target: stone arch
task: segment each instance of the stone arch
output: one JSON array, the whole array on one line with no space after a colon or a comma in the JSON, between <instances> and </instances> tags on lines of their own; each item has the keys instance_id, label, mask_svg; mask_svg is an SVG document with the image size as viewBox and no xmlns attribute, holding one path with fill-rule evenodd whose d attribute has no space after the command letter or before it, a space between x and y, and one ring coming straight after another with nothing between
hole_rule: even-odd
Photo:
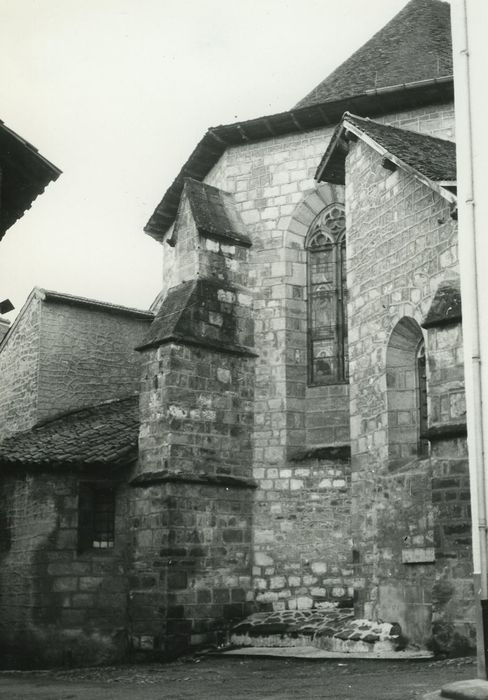
<instances>
[{"instance_id":1,"label":"stone arch","mask_svg":"<svg viewBox=\"0 0 488 700\"><path fill-rule=\"evenodd\" d=\"M288 228L290 232L300 235L305 239L311 225L314 220L324 208L336 203L344 204L344 187L341 185L336 185L328 183L322 183L314 189L307 191L292 213Z\"/></svg>"},{"instance_id":2,"label":"stone arch","mask_svg":"<svg viewBox=\"0 0 488 700\"><path fill-rule=\"evenodd\" d=\"M408 316L402 318L395 326L390 336L387 348L386 359L387 406L388 416L388 451L390 467L398 467L425 453L426 442L420 437L426 420L426 408L425 349L423 333L417 321Z\"/></svg>"}]
</instances>

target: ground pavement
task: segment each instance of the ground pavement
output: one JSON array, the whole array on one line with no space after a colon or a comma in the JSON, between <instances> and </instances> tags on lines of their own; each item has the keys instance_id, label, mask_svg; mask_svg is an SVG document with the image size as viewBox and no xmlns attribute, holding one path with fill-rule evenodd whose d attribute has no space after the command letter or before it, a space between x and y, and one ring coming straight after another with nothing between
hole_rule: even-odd
<instances>
[{"instance_id":1,"label":"ground pavement","mask_svg":"<svg viewBox=\"0 0 488 700\"><path fill-rule=\"evenodd\" d=\"M341 659L313 661L291 659L219 657L207 656L191 657L164 664L37 672L0 672L0 698L7 700L241 700L291 700L314 698L330 700L418 700L425 694L447 683L472 678L476 675L475 659L461 659L445 661L401 661Z\"/></svg>"}]
</instances>

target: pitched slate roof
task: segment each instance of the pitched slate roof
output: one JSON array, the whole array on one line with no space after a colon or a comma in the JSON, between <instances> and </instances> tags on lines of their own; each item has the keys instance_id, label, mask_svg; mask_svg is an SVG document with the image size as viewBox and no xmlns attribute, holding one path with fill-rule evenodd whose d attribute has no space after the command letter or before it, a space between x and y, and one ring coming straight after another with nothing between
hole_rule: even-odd
<instances>
[{"instance_id":1,"label":"pitched slate roof","mask_svg":"<svg viewBox=\"0 0 488 700\"><path fill-rule=\"evenodd\" d=\"M0 169L2 173L0 217L0 240L5 233L30 207L35 198L44 191L49 182L56 180L61 173L59 169L38 153L37 149L10 129L0 120Z\"/></svg>"},{"instance_id":2,"label":"pitched slate roof","mask_svg":"<svg viewBox=\"0 0 488 700\"><path fill-rule=\"evenodd\" d=\"M316 177L319 181L326 181L344 185L345 158L347 151L347 145L344 137L348 130L360 137L369 137L379 148L386 157L390 156L394 162L400 161L420 173L433 182L456 181L456 148L455 143L419 133L385 125L366 118L361 118L346 112L341 123L337 127L317 170Z\"/></svg>"},{"instance_id":3,"label":"pitched slate roof","mask_svg":"<svg viewBox=\"0 0 488 700\"><path fill-rule=\"evenodd\" d=\"M139 424L139 405L137 395L123 399L115 400L64 414L49 421L38 425L27 431L13 435L0 443L0 463L28 466L52 466L113 465L129 461L137 455Z\"/></svg>"},{"instance_id":4,"label":"pitched slate roof","mask_svg":"<svg viewBox=\"0 0 488 700\"><path fill-rule=\"evenodd\" d=\"M250 120L209 128L187 160L155 209L143 230L158 241L162 241L175 219L186 176L202 181L229 147L336 125L346 109L356 114L370 117L450 101L454 98L449 5L438 0L412 0L390 23L291 110Z\"/></svg>"},{"instance_id":5,"label":"pitched slate roof","mask_svg":"<svg viewBox=\"0 0 488 700\"><path fill-rule=\"evenodd\" d=\"M368 91L446 76L453 76L452 46L449 3L436 0L411 0L394 18L298 103L295 107L303 107L328 101L342 99Z\"/></svg>"},{"instance_id":6,"label":"pitched slate roof","mask_svg":"<svg viewBox=\"0 0 488 700\"><path fill-rule=\"evenodd\" d=\"M199 278L181 283L169 290L142 344L135 349L139 351L171 342L207 347L234 354L256 356L251 347L242 345L238 340L238 336L249 337L244 334L246 327L245 318L238 319L232 304L221 300L228 294L231 299L239 294L237 288L219 279ZM212 314L219 316L218 325L211 318Z\"/></svg>"},{"instance_id":7,"label":"pitched slate roof","mask_svg":"<svg viewBox=\"0 0 488 700\"><path fill-rule=\"evenodd\" d=\"M200 233L205 236L215 237L230 243L236 243L247 247L251 246L251 241L246 232L245 226L235 206L234 198L231 194L214 187L191 178L185 178L184 191L188 198L195 223Z\"/></svg>"}]
</instances>

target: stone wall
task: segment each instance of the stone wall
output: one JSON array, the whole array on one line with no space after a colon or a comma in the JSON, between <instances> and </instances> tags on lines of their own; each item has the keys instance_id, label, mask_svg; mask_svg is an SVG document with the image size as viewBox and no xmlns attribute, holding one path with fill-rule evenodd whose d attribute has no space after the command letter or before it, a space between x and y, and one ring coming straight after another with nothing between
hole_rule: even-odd
<instances>
[{"instance_id":1,"label":"stone wall","mask_svg":"<svg viewBox=\"0 0 488 700\"><path fill-rule=\"evenodd\" d=\"M1 490L2 535L0 546L0 643L3 661L7 666L99 663L121 657L127 650L126 589L127 513L126 496L123 486L117 490L115 545L113 549L78 552L78 475L72 473L35 475L19 471L15 474L4 469ZM99 478L93 474L91 481Z\"/></svg>"},{"instance_id":2,"label":"stone wall","mask_svg":"<svg viewBox=\"0 0 488 700\"><path fill-rule=\"evenodd\" d=\"M350 469L348 456L331 450L322 450L322 454L301 456L284 467L280 465L256 468L255 473L260 487L255 496L253 585L256 593L256 601L260 610L308 609L321 604L343 601L352 603L354 583L350 521Z\"/></svg>"},{"instance_id":3,"label":"stone wall","mask_svg":"<svg viewBox=\"0 0 488 700\"><path fill-rule=\"evenodd\" d=\"M349 388L347 384L319 387L307 387L306 261L305 236L313 217L330 201L342 201L340 189L316 185L312 177L333 133L332 127L229 148L205 180L233 194L253 244L249 256L249 286L254 296L255 342L256 353L254 440L254 475L261 488L257 494L255 512L256 536L255 540L256 576L262 589L257 595L262 603L266 597L280 608L287 594L296 599L296 588L275 589L276 581L283 582L290 573L284 562L282 546L270 539L283 536L283 528L287 527L288 557L296 566L304 549L317 553L309 560L332 569L339 588L350 588L355 578L349 574L352 554L347 536L336 554L326 546L320 555L317 543L334 541L334 534L347 506L349 496L331 491L329 506L319 517L312 509L307 531L300 529L303 502L313 503L309 494L322 501L328 492L318 485L329 478L328 469L343 475L344 465L340 460L322 464L314 461L308 466L310 479L295 478L295 464L288 461L298 452L325 445L343 445L349 442ZM454 138L454 112L452 103L382 117L380 121L446 138ZM314 597L312 590L335 587L313 579L306 567L299 574L301 595ZM260 566L261 556L272 565ZM284 517L277 509L283 504ZM261 523L265 534L259 535Z\"/></svg>"},{"instance_id":4,"label":"stone wall","mask_svg":"<svg viewBox=\"0 0 488 700\"><path fill-rule=\"evenodd\" d=\"M412 425L412 416L420 410L413 333L417 333L417 343L424 338L427 361L428 426L432 427L464 421L462 360L460 330L457 325L422 332L420 326L431 306L440 283L457 276L457 232L447 201L399 169L393 173L382 168L381 156L360 141L353 145L347 160L346 205L348 232L348 284L349 288L351 431L355 564L358 580L365 580L367 587L359 592L357 613L392 620L396 617L412 641L442 646L446 651L473 643L472 592L468 572L470 568L468 493L467 453L463 442L446 434L437 437L430 458L423 451L419 434L420 424ZM396 370L402 351L391 352L391 344L400 343L403 336L405 355L410 353L411 365L400 373ZM417 434L400 444L398 435L416 430ZM446 527L452 546L440 545ZM449 514L456 519L449 525Z\"/></svg>"},{"instance_id":5,"label":"stone wall","mask_svg":"<svg viewBox=\"0 0 488 700\"><path fill-rule=\"evenodd\" d=\"M134 487L131 499L130 523L133 533L133 558L130 582L129 610L132 646L139 651L173 656L193 645L224 642L231 623L254 610L247 601L252 600L250 566L252 491L243 484L194 482L173 480L169 477L137 483Z\"/></svg>"},{"instance_id":6,"label":"stone wall","mask_svg":"<svg viewBox=\"0 0 488 700\"><path fill-rule=\"evenodd\" d=\"M150 318L141 318L135 315L114 313L110 308L97 310L87 307L47 302L42 304L38 400L38 421L66 411L86 407L107 400L125 397L138 391L140 378L140 356L134 349L140 342L150 323Z\"/></svg>"},{"instance_id":7,"label":"stone wall","mask_svg":"<svg viewBox=\"0 0 488 700\"><path fill-rule=\"evenodd\" d=\"M252 299L248 291L248 245L225 239L225 231L218 230L214 236L197 230L190 201L185 190L171 238L170 267L165 268L165 287L157 303L158 315L140 348L142 359L139 458L132 483L130 522L134 534L129 616L133 646L144 653L175 655L191 645L223 641L231 622L241 618L252 610L251 569L252 503L255 484L252 478L252 437L254 398L254 371Z\"/></svg>"},{"instance_id":8,"label":"stone wall","mask_svg":"<svg viewBox=\"0 0 488 700\"><path fill-rule=\"evenodd\" d=\"M109 307L98 309L88 306L49 302L40 291L34 291L0 348L0 435L12 434L30 428L36 423L67 411L85 407L110 399L125 397L138 391L140 375L140 356L133 350L140 342L152 318L140 314L115 314Z\"/></svg>"},{"instance_id":9,"label":"stone wall","mask_svg":"<svg viewBox=\"0 0 488 700\"><path fill-rule=\"evenodd\" d=\"M16 322L15 327L11 328L9 334L0 346L0 437L27 429L37 421L38 378L40 345L40 300L34 296Z\"/></svg>"}]
</instances>

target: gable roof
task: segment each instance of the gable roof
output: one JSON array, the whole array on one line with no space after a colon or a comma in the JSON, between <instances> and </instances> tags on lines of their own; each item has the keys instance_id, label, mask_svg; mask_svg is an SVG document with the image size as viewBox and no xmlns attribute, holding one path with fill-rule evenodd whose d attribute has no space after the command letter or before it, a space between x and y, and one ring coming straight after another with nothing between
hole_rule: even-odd
<instances>
[{"instance_id":1,"label":"gable roof","mask_svg":"<svg viewBox=\"0 0 488 700\"><path fill-rule=\"evenodd\" d=\"M345 160L348 150L347 138L349 132L365 141L389 161L402 168L415 173L427 184L432 185L436 183L448 182L452 183L456 178L456 148L455 143L419 133L385 125L368 119L361 118L346 112L341 123L337 127L317 170L315 178L319 181L326 181L338 184L345 184ZM455 201L455 195L440 187L435 187L440 194L450 201Z\"/></svg>"},{"instance_id":2,"label":"gable roof","mask_svg":"<svg viewBox=\"0 0 488 700\"><path fill-rule=\"evenodd\" d=\"M92 299L35 287L30 293L27 299L7 332L3 337L0 334L0 350L3 348L4 344L8 343L21 319L31 304L34 299L55 303L83 307L88 309L107 313L113 315L120 315L145 320L149 322L153 320L154 316L154 312L127 307Z\"/></svg>"},{"instance_id":3,"label":"gable roof","mask_svg":"<svg viewBox=\"0 0 488 700\"><path fill-rule=\"evenodd\" d=\"M246 232L245 226L240 215L235 206L233 195L217 188L190 178L185 178L184 191L187 196L196 227L201 235L217 238L230 244L234 243L250 247L251 241Z\"/></svg>"},{"instance_id":4,"label":"gable roof","mask_svg":"<svg viewBox=\"0 0 488 700\"><path fill-rule=\"evenodd\" d=\"M209 128L187 160L155 209L143 231L161 242L174 222L186 177L202 181L218 161L227 148L244 144L336 125L346 109L359 115L371 117L453 100L452 49L449 5L439 0L412 0L408 5L366 44L291 110L250 120Z\"/></svg>"},{"instance_id":5,"label":"gable roof","mask_svg":"<svg viewBox=\"0 0 488 700\"><path fill-rule=\"evenodd\" d=\"M449 4L438 0L411 0L395 17L298 103L295 107L303 107L348 97L373 90L452 75L453 71L452 45Z\"/></svg>"},{"instance_id":6,"label":"gable roof","mask_svg":"<svg viewBox=\"0 0 488 700\"><path fill-rule=\"evenodd\" d=\"M27 466L52 466L115 465L128 462L136 457L139 427L139 409L138 396L131 396L127 398L102 403L82 410L72 411L5 439L0 445L0 463Z\"/></svg>"},{"instance_id":7,"label":"gable roof","mask_svg":"<svg viewBox=\"0 0 488 700\"><path fill-rule=\"evenodd\" d=\"M10 129L0 120L0 170L2 174L1 184L0 229L0 240L5 233L29 208L38 195L42 193L49 182L56 180L61 173L59 169L38 153L37 149Z\"/></svg>"},{"instance_id":8,"label":"gable roof","mask_svg":"<svg viewBox=\"0 0 488 700\"><path fill-rule=\"evenodd\" d=\"M152 320L154 316L153 312L115 304L113 303L54 291L40 288L35 289L42 299L49 302L60 303L75 306L80 306L94 310L98 310L112 314L136 317L148 320Z\"/></svg>"}]
</instances>

